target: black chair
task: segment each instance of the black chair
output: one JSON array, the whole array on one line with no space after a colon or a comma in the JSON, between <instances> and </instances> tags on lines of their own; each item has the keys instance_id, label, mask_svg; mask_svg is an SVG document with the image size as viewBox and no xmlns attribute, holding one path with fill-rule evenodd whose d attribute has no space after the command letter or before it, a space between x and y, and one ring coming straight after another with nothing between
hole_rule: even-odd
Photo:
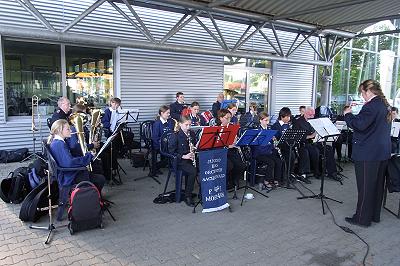
<instances>
[{"instance_id":1,"label":"black chair","mask_svg":"<svg viewBox=\"0 0 400 266\"><path fill-rule=\"evenodd\" d=\"M172 138L176 137L176 134L173 132L168 132L161 137L160 146L160 153L167 158L168 158L168 170L169 168L167 179L164 187L163 194L163 195L171 193L172 191L167 193L166 191L168 187L169 180L173 172L175 175L175 200L176 202L180 202L181 198L182 178L182 171L183 170L179 169L178 164L177 157L171 152Z\"/></svg>"},{"instance_id":2,"label":"black chair","mask_svg":"<svg viewBox=\"0 0 400 266\"><path fill-rule=\"evenodd\" d=\"M149 177L150 177L155 181L160 184L162 183L154 176L153 175L154 171L153 170L155 166L151 161L149 157L151 153L153 160L154 163L154 157L156 158L157 154L154 150L153 148L152 137L152 129L154 121L155 120L146 120L140 124L140 143L144 142L144 148L146 149L145 158L145 162L143 167L143 171L145 170L147 165L149 165L149 172L148 176L141 177L133 179L136 181Z\"/></svg>"}]
</instances>

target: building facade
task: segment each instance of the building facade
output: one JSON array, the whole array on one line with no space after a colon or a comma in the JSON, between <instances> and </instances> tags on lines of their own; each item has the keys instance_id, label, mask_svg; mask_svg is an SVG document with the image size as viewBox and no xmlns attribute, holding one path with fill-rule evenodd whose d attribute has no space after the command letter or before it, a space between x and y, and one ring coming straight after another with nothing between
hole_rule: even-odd
<instances>
[{"instance_id":1,"label":"building facade","mask_svg":"<svg viewBox=\"0 0 400 266\"><path fill-rule=\"evenodd\" d=\"M30 1L56 32L50 30L40 23L36 16L17 1L0 0L0 53L0 149L11 149L23 147L33 148L33 138L36 138L36 145L40 145L40 140L48 135L46 120L54 110L57 99L61 96L67 96L73 103L80 96L96 106L104 108L111 96L121 97L123 107L127 109L140 109L139 122L155 118L160 105L172 103L175 99L175 92L182 91L185 95L187 102L198 101L202 111L210 109L218 93L225 90L235 90L239 101L244 100L243 109L252 101L259 101L261 107L270 113L277 113L281 107L288 106L295 114L299 105L315 105L316 66L310 65L271 61L234 59L221 56L135 48L129 44L146 41L145 37L136 29L107 1L102 4L67 32L75 38L70 41L62 38L61 33L66 26L94 3L94 0L75 1L71 0L35 0ZM176 13L141 7L133 7L156 40L161 40L182 16ZM167 44L212 49L217 45L199 23L193 20L167 41ZM246 30L247 25L217 20L228 46L234 46L239 36ZM243 45L242 49L270 54L274 53L261 36L255 34ZM301 46L292 56L297 59L310 61L315 59L314 51L308 46ZM296 35L288 32L279 32L280 40L283 49L288 49ZM34 95L38 96L38 107L36 113L32 114L32 99ZM122 4L117 6L128 14L128 8ZM33 135L31 130L33 125L40 130ZM132 124L133 129L137 134L139 125ZM212 23L203 18L199 18L204 24ZM267 35L273 35L272 31L264 30Z\"/></svg>"}]
</instances>

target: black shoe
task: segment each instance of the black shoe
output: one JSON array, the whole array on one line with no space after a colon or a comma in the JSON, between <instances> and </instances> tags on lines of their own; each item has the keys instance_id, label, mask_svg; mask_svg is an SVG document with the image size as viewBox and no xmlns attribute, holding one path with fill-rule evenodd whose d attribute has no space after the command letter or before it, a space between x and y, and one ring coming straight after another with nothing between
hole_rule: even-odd
<instances>
[{"instance_id":1,"label":"black shoe","mask_svg":"<svg viewBox=\"0 0 400 266\"><path fill-rule=\"evenodd\" d=\"M196 206L195 205L193 200L192 197L185 197L184 203L185 202L187 206L192 207Z\"/></svg>"},{"instance_id":2,"label":"black shoe","mask_svg":"<svg viewBox=\"0 0 400 266\"><path fill-rule=\"evenodd\" d=\"M311 181L307 178L305 174L301 175L299 175L298 174L297 179L307 184L311 184Z\"/></svg>"},{"instance_id":3,"label":"black shoe","mask_svg":"<svg viewBox=\"0 0 400 266\"><path fill-rule=\"evenodd\" d=\"M356 222L354 218L350 217L345 217L345 221L353 225L355 225L366 228L370 226L368 225L364 225L357 222Z\"/></svg>"}]
</instances>

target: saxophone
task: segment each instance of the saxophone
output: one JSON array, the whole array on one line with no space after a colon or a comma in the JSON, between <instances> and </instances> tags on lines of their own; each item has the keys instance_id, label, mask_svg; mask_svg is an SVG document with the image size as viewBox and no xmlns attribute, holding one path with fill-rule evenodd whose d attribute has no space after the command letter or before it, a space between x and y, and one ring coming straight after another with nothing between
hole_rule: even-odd
<instances>
[{"instance_id":1,"label":"saxophone","mask_svg":"<svg viewBox=\"0 0 400 266\"><path fill-rule=\"evenodd\" d=\"M76 132L82 153L84 155L88 152L85 138L84 127L84 120L81 113L74 113L76 114L72 114L70 118L70 121L74 126L76 130ZM92 167L90 163L87 167L89 171L92 171Z\"/></svg>"}]
</instances>

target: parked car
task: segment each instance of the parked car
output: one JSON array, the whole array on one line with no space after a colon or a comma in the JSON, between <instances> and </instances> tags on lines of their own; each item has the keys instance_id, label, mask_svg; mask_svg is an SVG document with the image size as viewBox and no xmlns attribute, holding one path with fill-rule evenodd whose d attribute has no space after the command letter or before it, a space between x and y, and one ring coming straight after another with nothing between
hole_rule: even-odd
<instances>
[{"instance_id":1,"label":"parked car","mask_svg":"<svg viewBox=\"0 0 400 266\"><path fill-rule=\"evenodd\" d=\"M359 95L355 94L351 94L347 95L347 100L345 94L343 95L332 96L331 105L333 110L334 109L338 115L343 113L343 107L347 105L349 105L352 109L352 113L355 114L359 113L364 103L364 101Z\"/></svg>"}]
</instances>

